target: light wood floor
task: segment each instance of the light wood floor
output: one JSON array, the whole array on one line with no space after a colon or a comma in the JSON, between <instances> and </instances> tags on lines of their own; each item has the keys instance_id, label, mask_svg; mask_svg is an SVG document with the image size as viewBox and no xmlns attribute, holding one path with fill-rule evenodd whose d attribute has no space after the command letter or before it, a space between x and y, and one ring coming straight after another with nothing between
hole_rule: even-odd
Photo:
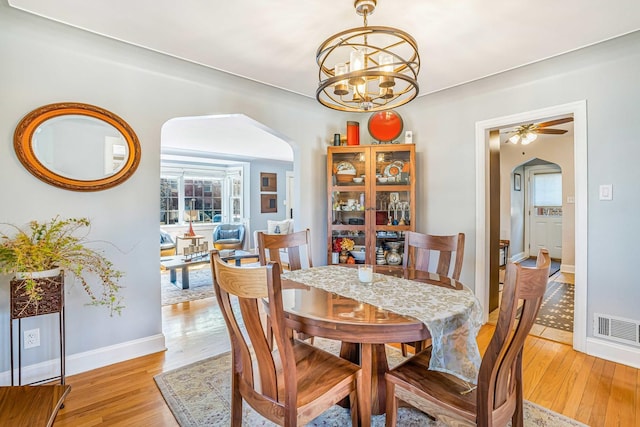
<instances>
[{"instance_id":1,"label":"light wood floor","mask_svg":"<svg viewBox=\"0 0 640 427\"><path fill-rule=\"evenodd\" d=\"M173 426L177 425L155 384L152 376L225 351L229 348L224 324L213 322L212 310L215 305L215 298L163 307L163 325L168 350L66 378L72 389L56 419L55 427L70 426ZM621 365L576 352L569 345L531 336L527 339L524 357L524 382L525 398L594 427L605 426L640 427L640 370ZM494 329L493 325L484 325L479 334L478 341L482 352L486 348Z\"/></svg>"}]
</instances>

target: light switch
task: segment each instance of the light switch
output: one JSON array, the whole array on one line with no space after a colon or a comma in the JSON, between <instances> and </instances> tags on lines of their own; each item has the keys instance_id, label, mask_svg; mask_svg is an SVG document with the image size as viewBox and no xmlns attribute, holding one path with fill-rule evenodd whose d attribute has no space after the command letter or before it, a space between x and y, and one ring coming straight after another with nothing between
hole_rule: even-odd
<instances>
[{"instance_id":1,"label":"light switch","mask_svg":"<svg viewBox=\"0 0 640 427\"><path fill-rule=\"evenodd\" d=\"M567 204L574 204L575 202L575 197L573 196L567 196Z\"/></svg>"},{"instance_id":2,"label":"light switch","mask_svg":"<svg viewBox=\"0 0 640 427\"><path fill-rule=\"evenodd\" d=\"M600 185L599 190L599 200L612 200L612 186L611 184L607 184L605 185Z\"/></svg>"}]
</instances>

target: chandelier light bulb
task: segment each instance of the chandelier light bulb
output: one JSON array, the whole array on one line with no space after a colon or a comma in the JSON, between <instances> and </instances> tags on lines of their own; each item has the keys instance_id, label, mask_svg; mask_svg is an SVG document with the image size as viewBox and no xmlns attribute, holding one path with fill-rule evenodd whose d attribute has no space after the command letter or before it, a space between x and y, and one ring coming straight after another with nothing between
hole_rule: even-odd
<instances>
[{"instance_id":1,"label":"chandelier light bulb","mask_svg":"<svg viewBox=\"0 0 640 427\"><path fill-rule=\"evenodd\" d=\"M334 94L341 96L343 95L347 95L349 91L348 89L347 80L340 80L335 84L334 89ZM334 68L334 73L336 77L343 75L348 73L348 66L344 63L337 63Z\"/></svg>"},{"instance_id":2,"label":"chandelier light bulb","mask_svg":"<svg viewBox=\"0 0 640 427\"><path fill-rule=\"evenodd\" d=\"M349 69L350 73L358 72L364 69L365 59L365 55L363 49L356 49L351 52L350 56L350 60ZM349 84L356 86L357 85L363 85L365 81L363 77L359 75L356 75L349 79Z\"/></svg>"}]
</instances>

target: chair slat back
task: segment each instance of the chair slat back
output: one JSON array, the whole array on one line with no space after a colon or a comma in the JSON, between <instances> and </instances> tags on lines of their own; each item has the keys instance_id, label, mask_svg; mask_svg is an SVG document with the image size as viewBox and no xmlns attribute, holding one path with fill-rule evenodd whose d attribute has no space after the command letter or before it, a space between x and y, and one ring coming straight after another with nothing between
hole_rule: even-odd
<instances>
[{"instance_id":1,"label":"chair slat back","mask_svg":"<svg viewBox=\"0 0 640 427\"><path fill-rule=\"evenodd\" d=\"M229 264L222 260L216 251L212 251L211 262L216 296L230 336L232 349L234 379L240 381L240 390L243 397L254 408L258 407L268 412L284 413L285 402L296 402L295 362L291 342L285 331L280 278L281 271L279 265L275 263L258 267L237 267ZM278 347L279 359L275 359L262 323L259 308L266 296L269 300L269 307L272 329ZM278 384L278 376L276 368L278 364L282 365L284 384ZM237 296L240 313L233 309L230 296ZM259 384L254 379L254 365L258 368ZM248 342L240 327L240 323L244 323ZM287 391L284 396L278 394L279 388ZM249 348L253 346L254 358Z\"/></svg>"},{"instance_id":2,"label":"chair slat back","mask_svg":"<svg viewBox=\"0 0 640 427\"><path fill-rule=\"evenodd\" d=\"M439 254L435 273L452 278L459 281L463 262L465 234L461 233L450 236L440 236L430 235L409 231L405 232L405 241L403 261L403 267L408 268L413 268L421 271L430 272L431 255L435 252ZM452 257L455 251L455 258Z\"/></svg>"},{"instance_id":3,"label":"chair slat back","mask_svg":"<svg viewBox=\"0 0 640 427\"><path fill-rule=\"evenodd\" d=\"M288 266L288 270L298 270L304 268L309 268L313 266L312 262L310 238L310 229L287 234L269 234L262 232L257 233L259 259L261 265L265 265L269 262L277 262L284 268ZM288 262L283 263L280 250L286 249L288 258ZM304 260L306 265L302 265Z\"/></svg>"},{"instance_id":4,"label":"chair slat back","mask_svg":"<svg viewBox=\"0 0 640 427\"><path fill-rule=\"evenodd\" d=\"M483 357L478 378L477 408L479 426L481 420L491 419L493 411L507 402L516 402L514 394L522 379L521 374L522 352L525 340L534 323L545 293L550 267L550 258L547 249L540 249L537 260L537 268L528 268L512 263L507 263L505 279L499 315L494 334Z\"/></svg>"}]
</instances>

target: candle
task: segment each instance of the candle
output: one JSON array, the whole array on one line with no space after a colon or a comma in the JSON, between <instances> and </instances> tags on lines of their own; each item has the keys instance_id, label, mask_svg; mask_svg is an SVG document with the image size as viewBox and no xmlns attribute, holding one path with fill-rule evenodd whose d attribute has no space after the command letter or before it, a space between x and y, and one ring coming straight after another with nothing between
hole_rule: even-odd
<instances>
[{"instance_id":1,"label":"candle","mask_svg":"<svg viewBox=\"0 0 640 427\"><path fill-rule=\"evenodd\" d=\"M361 283L369 283L373 282L373 267L370 265L360 265L358 268L358 277Z\"/></svg>"}]
</instances>

